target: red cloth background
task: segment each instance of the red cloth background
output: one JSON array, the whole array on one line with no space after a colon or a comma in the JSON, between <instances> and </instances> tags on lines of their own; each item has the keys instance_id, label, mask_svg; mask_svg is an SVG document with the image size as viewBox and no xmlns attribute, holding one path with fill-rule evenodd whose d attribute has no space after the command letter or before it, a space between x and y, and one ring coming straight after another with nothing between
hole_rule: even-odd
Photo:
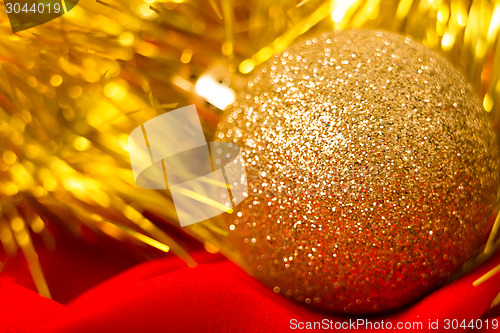
<instances>
[{"instance_id":1,"label":"red cloth background","mask_svg":"<svg viewBox=\"0 0 500 333\"><path fill-rule=\"evenodd\" d=\"M70 237L63 238L57 244L56 251L42 250L40 256L55 300L44 298L32 290L22 256L8 259L0 279L0 332L39 332L43 333L92 332L277 332L290 331L290 322L293 318L300 322L331 320L335 323L350 320L344 317L312 311L277 294L219 255L212 255L198 249L193 255L199 264L194 268L190 268L181 260L170 254L163 258L138 264L139 259L115 246L90 245ZM399 322L422 322L423 329L417 332L448 332L452 330L444 330L444 319L468 320L482 318L484 326L494 318L500 320L500 307L490 309L490 305L500 291L500 273L474 288L471 283L500 263L500 254L472 273L433 293L412 306L394 313L370 318L372 322L390 321L394 327ZM439 330L429 330L428 321L439 321ZM360 329L348 331L363 332L372 330ZM494 332L492 328L480 332ZM396 332L394 328L385 332Z\"/></svg>"}]
</instances>

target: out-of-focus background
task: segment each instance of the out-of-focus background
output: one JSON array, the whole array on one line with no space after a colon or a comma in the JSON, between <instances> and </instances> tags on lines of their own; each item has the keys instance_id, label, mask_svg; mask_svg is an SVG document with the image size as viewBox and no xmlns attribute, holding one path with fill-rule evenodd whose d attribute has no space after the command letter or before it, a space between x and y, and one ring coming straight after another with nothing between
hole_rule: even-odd
<instances>
[{"instance_id":1,"label":"out-of-focus background","mask_svg":"<svg viewBox=\"0 0 500 333\"><path fill-rule=\"evenodd\" d=\"M388 30L407 34L443 55L465 74L477 92L497 132L500 113L500 58L499 53L500 1L390 0L306 0L300 1L184 0L98 0L80 2L64 16L39 26L13 34L4 6L0 3L0 241L2 245L0 262L3 272L17 281L61 302L66 302L84 290L111 276L148 258L177 254L190 265L195 264L189 253L204 247L211 252L216 252L209 239L223 236L223 232L208 223L200 223L189 229L190 236L179 229L173 205L166 191L141 190L134 182L127 149L129 133L140 124L169 110L196 103L206 135L210 140L221 114L255 68L302 36L317 31L363 28Z\"/></svg>"}]
</instances>

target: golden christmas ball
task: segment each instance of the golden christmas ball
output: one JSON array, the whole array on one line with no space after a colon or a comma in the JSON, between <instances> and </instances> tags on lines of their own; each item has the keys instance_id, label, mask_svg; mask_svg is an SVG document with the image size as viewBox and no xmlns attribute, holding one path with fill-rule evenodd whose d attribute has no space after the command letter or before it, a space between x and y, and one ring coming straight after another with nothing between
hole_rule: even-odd
<instances>
[{"instance_id":1,"label":"golden christmas ball","mask_svg":"<svg viewBox=\"0 0 500 333\"><path fill-rule=\"evenodd\" d=\"M218 140L234 142L241 147L248 177L249 195L233 214L226 214L221 218L228 235L222 247L225 253L276 292L318 308L339 312L366 313L392 309L416 300L443 284L476 254L485 239L498 189L499 156L494 133L478 98L462 75L439 55L408 38L386 32L353 30L323 33L297 43L259 68L222 121L216 136Z\"/></svg>"}]
</instances>

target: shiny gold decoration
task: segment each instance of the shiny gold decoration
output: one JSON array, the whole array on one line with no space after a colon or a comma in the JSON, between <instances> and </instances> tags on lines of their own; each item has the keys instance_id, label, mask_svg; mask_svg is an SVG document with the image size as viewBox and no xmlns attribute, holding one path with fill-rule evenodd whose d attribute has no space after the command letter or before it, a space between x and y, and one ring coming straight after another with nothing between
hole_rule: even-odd
<instances>
[{"instance_id":1,"label":"shiny gold decoration","mask_svg":"<svg viewBox=\"0 0 500 333\"><path fill-rule=\"evenodd\" d=\"M272 288L297 301L338 312L361 313L389 310L416 300L446 281L477 253L487 233L499 187L500 156L494 134L481 103L463 76L439 55L405 37L375 30L351 30L317 34L292 46L260 67L220 123L217 139L236 143L241 149L249 183L249 197L236 208L236 213L223 215L219 226L230 233L221 240L221 251Z\"/></svg>"},{"instance_id":2,"label":"shiny gold decoration","mask_svg":"<svg viewBox=\"0 0 500 333\"><path fill-rule=\"evenodd\" d=\"M432 48L440 51L463 71L481 97L495 127L499 116L500 64L497 57L500 1L427 1L413 0L391 1L266 1L99 0L81 2L63 17L34 28L13 34L1 2L0 36L0 240L8 254L20 249L24 252L39 292L49 295L30 235L47 234L47 223L61 224L78 235L82 225L115 238L172 250L191 261L175 241L143 215L148 211L165 223L175 223L175 211L165 192L140 189L134 184L126 150L127 134L139 124L170 109L196 101L208 136L212 134L220 115L211 107L206 107L196 90L196 79L213 66L222 66L233 73L224 79L237 91L245 80L239 73L247 73L277 52L286 49L293 40L311 30L326 30L359 27L377 28L405 32ZM224 232L208 223L200 223L191 229L194 234L212 242Z\"/></svg>"}]
</instances>

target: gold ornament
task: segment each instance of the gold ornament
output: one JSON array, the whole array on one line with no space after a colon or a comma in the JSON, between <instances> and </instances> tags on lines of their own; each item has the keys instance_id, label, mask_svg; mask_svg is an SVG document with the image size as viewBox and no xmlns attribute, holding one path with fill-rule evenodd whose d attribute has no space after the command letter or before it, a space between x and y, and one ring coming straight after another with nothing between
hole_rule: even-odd
<instances>
[{"instance_id":1,"label":"gold ornament","mask_svg":"<svg viewBox=\"0 0 500 333\"><path fill-rule=\"evenodd\" d=\"M476 254L485 240L498 188L499 156L494 134L479 100L463 76L439 55L408 38L390 33L365 30L352 30L315 35L293 46L258 69L221 124L216 139L235 142L241 147L249 182L249 196L233 214L225 214L220 220L229 234L222 242L223 252L277 292L322 309L353 313L365 313L392 309L416 300L445 282Z\"/></svg>"}]
</instances>

